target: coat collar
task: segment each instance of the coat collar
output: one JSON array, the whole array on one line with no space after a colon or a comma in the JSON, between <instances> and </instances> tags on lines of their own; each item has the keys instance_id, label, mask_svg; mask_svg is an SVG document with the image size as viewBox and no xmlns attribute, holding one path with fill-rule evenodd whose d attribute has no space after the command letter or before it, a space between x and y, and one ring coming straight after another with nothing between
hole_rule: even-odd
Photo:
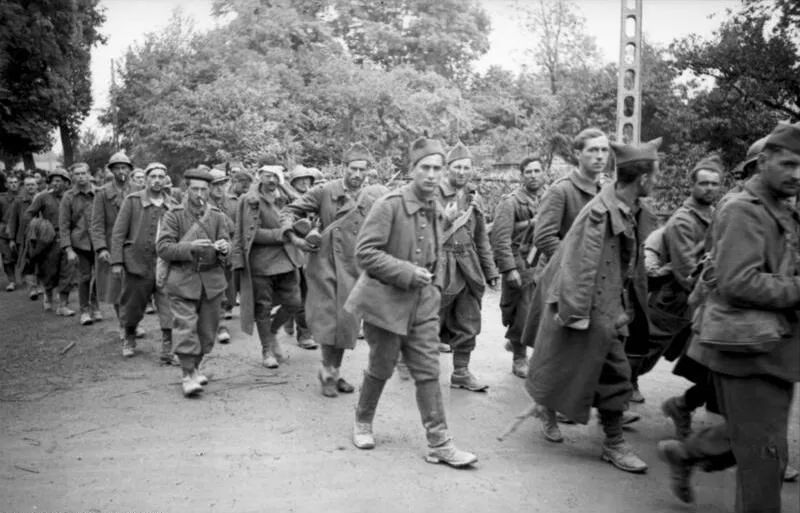
<instances>
[{"instance_id":1,"label":"coat collar","mask_svg":"<svg viewBox=\"0 0 800 513\"><path fill-rule=\"evenodd\" d=\"M457 190L453 187L451 185L445 178L440 181L439 187L442 197L448 198L457 195Z\"/></svg>"},{"instance_id":2,"label":"coat collar","mask_svg":"<svg viewBox=\"0 0 800 513\"><path fill-rule=\"evenodd\" d=\"M426 202L418 197L413 188L413 182L402 187L400 191L407 214L412 215L423 208L435 208L435 202L432 197Z\"/></svg>"},{"instance_id":3,"label":"coat collar","mask_svg":"<svg viewBox=\"0 0 800 513\"><path fill-rule=\"evenodd\" d=\"M609 215L612 232L615 236L630 230L635 219L633 210L619 200L616 194L615 188L615 184L612 182L605 185L598 194L599 201L604 205Z\"/></svg>"},{"instance_id":4,"label":"coat collar","mask_svg":"<svg viewBox=\"0 0 800 513\"><path fill-rule=\"evenodd\" d=\"M579 189L587 194L594 196L598 194L600 189L598 182L589 180L580 174L579 169L574 169L569 176L569 180Z\"/></svg>"},{"instance_id":5,"label":"coat collar","mask_svg":"<svg viewBox=\"0 0 800 513\"><path fill-rule=\"evenodd\" d=\"M696 199L691 196L684 201L683 206L695 214L705 225L709 225L713 216L714 209L710 206L702 205L696 201Z\"/></svg>"},{"instance_id":6,"label":"coat collar","mask_svg":"<svg viewBox=\"0 0 800 513\"><path fill-rule=\"evenodd\" d=\"M139 196L141 203L143 207L149 207L153 204L146 190L142 190L132 194ZM164 200L163 206L169 209L169 208L173 206L170 195L162 193L162 196Z\"/></svg>"},{"instance_id":7,"label":"coat collar","mask_svg":"<svg viewBox=\"0 0 800 513\"><path fill-rule=\"evenodd\" d=\"M763 181L760 175L755 175L745 183L743 189L757 197L774 218L778 219L784 230L791 233L797 222L800 222L800 215L788 206L785 201L780 200L773 195Z\"/></svg>"},{"instance_id":8,"label":"coat collar","mask_svg":"<svg viewBox=\"0 0 800 513\"><path fill-rule=\"evenodd\" d=\"M514 193L515 197L521 202L530 204L535 206L535 205L541 198L542 193L542 189L539 189L535 195L532 194L525 189L524 186L520 186Z\"/></svg>"}]
</instances>

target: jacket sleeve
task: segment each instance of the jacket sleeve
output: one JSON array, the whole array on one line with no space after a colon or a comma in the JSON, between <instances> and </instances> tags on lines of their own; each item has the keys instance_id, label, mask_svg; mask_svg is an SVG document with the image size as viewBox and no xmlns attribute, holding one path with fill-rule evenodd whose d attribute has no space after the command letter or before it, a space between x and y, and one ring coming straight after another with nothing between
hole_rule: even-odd
<instances>
[{"instance_id":1,"label":"jacket sleeve","mask_svg":"<svg viewBox=\"0 0 800 513\"><path fill-rule=\"evenodd\" d=\"M123 252L122 248L124 243L128 236L132 215L132 209L133 201L130 196L124 199L121 205L120 210L114 224L112 231L110 254L110 262L112 265L119 264L123 264Z\"/></svg>"},{"instance_id":2,"label":"jacket sleeve","mask_svg":"<svg viewBox=\"0 0 800 513\"><path fill-rule=\"evenodd\" d=\"M533 243L549 260L561 244L560 233L566 199L566 195L562 187L555 185L548 190L544 195L540 204L534 225L534 232Z\"/></svg>"},{"instance_id":3,"label":"jacket sleeve","mask_svg":"<svg viewBox=\"0 0 800 513\"><path fill-rule=\"evenodd\" d=\"M680 209L667 224L664 231L664 236L669 256L669 260L674 278L683 289L688 291L692 289L691 275L695 268L703 248L704 240L694 240L694 225L696 221L692 219L692 214Z\"/></svg>"},{"instance_id":4,"label":"jacket sleeve","mask_svg":"<svg viewBox=\"0 0 800 513\"><path fill-rule=\"evenodd\" d=\"M295 221L305 217L309 214L318 214L320 210L322 202L322 196L324 190L322 186L318 186L311 189L284 207L281 213L281 227L284 233L290 231Z\"/></svg>"},{"instance_id":5,"label":"jacket sleeve","mask_svg":"<svg viewBox=\"0 0 800 513\"><path fill-rule=\"evenodd\" d=\"M385 251L391 234L394 217L394 209L390 198L384 197L376 202L368 213L358 237L356 248L356 257L360 268L373 277L404 290L410 289L416 266L410 262L398 258Z\"/></svg>"},{"instance_id":6,"label":"jacket sleeve","mask_svg":"<svg viewBox=\"0 0 800 513\"><path fill-rule=\"evenodd\" d=\"M104 194L102 189L98 189L95 194L93 202L92 213L90 227L90 236L94 250L98 253L103 250L107 250L106 244L105 225L106 218L105 207Z\"/></svg>"},{"instance_id":7,"label":"jacket sleeve","mask_svg":"<svg viewBox=\"0 0 800 513\"><path fill-rule=\"evenodd\" d=\"M494 257L495 262L500 273L505 273L516 269L516 264L512 250L512 236L514 220L514 204L510 199L506 198L499 203L496 209L490 237L490 242L493 249Z\"/></svg>"},{"instance_id":8,"label":"jacket sleeve","mask_svg":"<svg viewBox=\"0 0 800 513\"><path fill-rule=\"evenodd\" d=\"M63 195L59 204L59 239L61 250L71 247L71 229L70 229L72 213L72 195L68 192Z\"/></svg>"},{"instance_id":9,"label":"jacket sleeve","mask_svg":"<svg viewBox=\"0 0 800 513\"><path fill-rule=\"evenodd\" d=\"M474 239L477 251L484 277L487 282L496 279L499 275L493 259L492 249L489 240L485 217L481 209L476 209L473 214L476 221L474 235Z\"/></svg>"},{"instance_id":10,"label":"jacket sleeve","mask_svg":"<svg viewBox=\"0 0 800 513\"><path fill-rule=\"evenodd\" d=\"M6 235L10 241L16 241L17 231L19 224L21 220L20 211L22 203L18 197L12 204L10 210L8 221L6 228Z\"/></svg>"},{"instance_id":11,"label":"jacket sleeve","mask_svg":"<svg viewBox=\"0 0 800 513\"><path fill-rule=\"evenodd\" d=\"M243 230L243 210L245 207L245 203L241 198L237 205L237 210L236 219L233 237L231 257L231 264L234 269L244 269L244 259L246 256L244 245L244 240L242 236Z\"/></svg>"},{"instance_id":12,"label":"jacket sleeve","mask_svg":"<svg viewBox=\"0 0 800 513\"><path fill-rule=\"evenodd\" d=\"M163 216L160 222L160 227L159 236L156 243L156 248L158 256L167 261L173 262L178 261L193 261L192 248L192 244L188 241L180 242L180 226L179 213L174 211L168 211Z\"/></svg>"},{"instance_id":13,"label":"jacket sleeve","mask_svg":"<svg viewBox=\"0 0 800 513\"><path fill-rule=\"evenodd\" d=\"M735 306L768 310L796 308L800 305L800 277L780 275L775 269L767 269L764 252L775 223L771 218L766 221L758 212L762 207L749 202L739 201L731 201L725 205L724 209L715 221L718 225L717 240L714 251L716 262L717 288L722 296Z\"/></svg>"}]
</instances>

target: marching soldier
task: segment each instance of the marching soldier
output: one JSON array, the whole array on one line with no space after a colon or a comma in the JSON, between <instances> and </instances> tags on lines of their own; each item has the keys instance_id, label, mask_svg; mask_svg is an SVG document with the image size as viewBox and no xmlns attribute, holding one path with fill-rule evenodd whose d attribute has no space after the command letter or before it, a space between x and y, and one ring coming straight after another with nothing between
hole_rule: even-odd
<instances>
[{"instance_id":1,"label":"marching soldier","mask_svg":"<svg viewBox=\"0 0 800 513\"><path fill-rule=\"evenodd\" d=\"M524 158L520 165L520 188L502 198L496 208L490 239L496 265L503 277L502 281L500 306L503 325L507 327L506 335L507 347L512 353L512 373L521 378L527 377L528 369L526 345L522 343L522 335L528 310L533 296L535 263L529 263L527 259L532 247L534 217L537 212L544 183L544 173L541 158L537 156Z\"/></svg>"},{"instance_id":2,"label":"marching soldier","mask_svg":"<svg viewBox=\"0 0 800 513\"><path fill-rule=\"evenodd\" d=\"M166 167L159 163L151 163L145 169L145 189L130 194L123 200L112 230L110 253L111 272L115 279L121 280L122 285L119 303L120 320L125 332L122 353L123 357L131 357L135 355L137 327L144 315L151 296L155 299L162 336L160 359L162 363L173 364L172 349L172 335L173 321L167 296L156 284L156 239L159 222L166 211L174 205L170 197L164 192L163 186L167 173Z\"/></svg>"},{"instance_id":3,"label":"marching soldier","mask_svg":"<svg viewBox=\"0 0 800 513\"><path fill-rule=\"evenodd\" d=\"M17 255L17 263L15 272L25 280L28 286L28 297L32 300L37 300L41 292L35 274L35 266L28 253L25 242L28 226L23 215L32 202L34 195L39 191L35 176L29 175L23 178L23 189L16 197L11 206L7 227L10 250Z\"/></svg>"},{"instance_id":4,"label":"marching soldier","mask_svg":"<svg viewBox=\"0 0 800 513\"><path fill-rule=\"evenodd\" d=\"M81 310L80 317L80 325L90 325L94 322L102 321L103 317L98 306L96 287L93 281L94 269L94 256L90 232L90 227L95 193L95 189L90 180L89 166L85 163L76 163L71 168L74 186L65 192L60 203L59 220L60 246L65 253L69 264L77 267L79 305Z\"/></svg>"},{"instance_id":5,"label":"marching soldier","mask_svg":"<svg viewBox=\"0 0 800 513\"><path fill-rule=\"evenodd\" d=\"M640 305L646 305L646 275L640 248L655 221L653 215L639 205L639 199L650 193L657 178L659 140L639 145L614 145L618 165L616 181L605 186L600 194L590 201L577 217L545 269L535 293L524 336L536 338L536 348L531 358L526 390L540 407L543 434L549 442L564 442L556 421L556 410L575 422L588 423L591 408L596 406L606 438L602 445L602 458L623 470L637 473L646 471L647 465L636 455L623 438L623 418L632 390L629 365L624 348L624 341L638 323L647 326L647 313Z\"/></svg>"},{"instance_id":6,"label":"marching soldier","mask_svg":"<svg viewBox=\"0 0 800 513\"><path fill-rule=\"evenodd\" d=\"M451 379L451 388L462 388L472 391L485 391L489 386L479 381L469 370L469 361L481 328L481 302L486 284L495 289L499 275L494 264L484 216L476 194L468 184L472 173L472 156L468 148L459 142L448 154L446 159L447 171L437 190L437 197L445 214L443 241L444 260L441 270L443 274L443 289L441 303L441 341L452 349L454 370Z\"/></svg>"},{"instance_id":7,"label":"marching soldier","mask_svg":"<svg viewBox=\"0 0 800 513\"><path fill-rule=\"evenodd\" d=\"M225 222L229 229L229 240L231 240L235 229L235 219L238 206L238 199L226 191L231 179L221 170L213 169L209 171L211 178L208 194L208 200L212 207L216 207L224 217ZM226 282L226 293L221 302L222 315L225 320L232 319L232 312L236 299L236 290L233 285L233 272L229 262L226 258L223 266ZM220 323L218 328L217 341L223 344L228 343L231 337L228 328L224 324Z\"/></svg>"},{"instance_id":8,"label":"marching soldier","mask_svg":"<svg viewBox=\"0 0 800 513\"><path fill-rule=\"evenodd\" d=\"M412 143L409 153L410 169L413 181L379 199L372 207L358 237L356 255L359 266L363 271L347 301L346 310L363 318L365 335L370 348L368 368L365 372L355 416L353 443L359 449L372 449L375 445L372 426L376 408L386 382L391 376L400 353L415 381L417 403L426 432L429 449L426 461L433 463L445 463L457 468L467 467L478 461L475 455L457 448L453 443L447 427L439 379L439 318L442 276L437 264L441 256L440 242L443 230L443 215L434 198L444 165L444 149L438 141L421 138Z\"/></svg>"},{"instance_id":9,"label":"marching soldier","mask_svg":"<svg viewBox=\"0 0 800 513\"><path fill-rule=\"evenodd\" d=\"M204 356L212 351L219 324L222 299L227 286L223 266L230 247L230 234L229 221L219 209L208 202L209 186L214 177L209 172L196 169L185 172L183 176L187 187L183 204L172 207L163 217L157 244L158 255L168 263L169 269L165 286L174 320L174 334L173 349L178 358L182 371L182 388L185 396L189 397L198 394L208 382L208 378L198 372L199 366Z\"/></svg>"},{"instance_id":10,"label":"marching soldier","mask_svg":"<svg viewBox=\"0 0 800 513\"><path fill-rule=\"evenodd\" d=\"M7 191L0 194L0 259L2 262L4 272L8 281L6 288L7 293L16 290L15 266L17 259L17 251L11 247L11 239L8 235L8 224L10 219L13 204L19 192L20 186L20 181L18 175L12 174L7 177L6 181Z\"/></svg>"}]
</instances>

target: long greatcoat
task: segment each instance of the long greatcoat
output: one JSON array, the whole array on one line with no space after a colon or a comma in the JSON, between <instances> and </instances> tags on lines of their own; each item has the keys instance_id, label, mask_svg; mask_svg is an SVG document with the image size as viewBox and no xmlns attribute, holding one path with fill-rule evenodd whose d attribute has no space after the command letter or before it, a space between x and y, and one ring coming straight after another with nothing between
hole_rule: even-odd
<instances>
[{"instance_id":1,"label":"long greatcoat","mask_svg":"<svg viewBox=\"0 0 800 513\"><path fill-rule=\"evenodd\" d=\"M89 230L92 243L95 253L105 250L110 252L111 248L112 230L123 200L127 193L127 189L118 190L112 181L97 189L95 193ZM95 258L95 275L98 298L102 301L113 304L118 303L121 290L121 277L114 277L110 272L111 264Z\"/></svg>"},{"instance_id":2,"label":"long greatcoat","mask_svg":"<svg viewBox=\"0 0 800 513\"><path fill-rule=\"evenodd\" d=\"M647 290L646 274L640 248L650 228L650 222L639 222L635 228L626 220L616 198L614 184L609 184L580 213L560 246L546 267L536 291L523 338L526 343L536 339L536 347L530 362L530 369L525 388L537 403L561 412L576 422L587 423L603 365L612 343L628 330L636 336L647 336L647 311L639 306L646 304ZM632 259L631 284L627 289L622 285ZM574 329L567 326L588 321L588 329ZM642 208L636 217L650 219Z\"/></svg>"},{"instance_id":3,"label":"long greatcoat","mask_svg":"<svg viewBox=\"0 0 800 513\"><path fill-rule=\"evenodd\" d=\"M355 250L357 235L374 200L389 190L382 186L370 186L362 190L354 202L345 194L343 180L337 179L312 189L286 207L282 214L282 225L288 229L297 219L310 214L317 214L320 220L321 240L318 252L310 254L305 270L308 291L305 307L306 319L314 337L318 343L344 349L354 349L357 340L360 322L357 316L344 310L344 305L358 277L359 271L356 263Z\"/></svg>"},{"instance_id":4,"label":"long greatcoat","mask_svg":"<svg viewBox=\"0 0 800 513\"><path fill-rule=\"evenodd\" d=\"M279 211L288 201L286 197L277 193L274 207L265 214L269 220L268 226L261 226L260 213L261 206L260 189L258 184L254 184L248 192L241 197L239 202L231 256L233 269L242 271L240 283L240 314L242 331L252 336L255 319L255 298L252 279L252 271L250 263L250 256L257 229L263 229L270 230L275 239L275 245L281 245L290 260L297 268L303 264L302 252L287 240L285 236L285 230L281 229Z\"/></svg>"}]
</instances>

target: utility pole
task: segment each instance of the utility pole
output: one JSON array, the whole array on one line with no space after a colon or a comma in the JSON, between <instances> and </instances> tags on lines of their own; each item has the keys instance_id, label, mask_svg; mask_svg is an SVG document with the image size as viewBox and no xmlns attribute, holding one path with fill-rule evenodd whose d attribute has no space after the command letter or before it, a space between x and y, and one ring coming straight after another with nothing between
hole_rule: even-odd
<instances>
[{"instance_id":1,"label":"utility pole","mask_svg":"<svg viewBox=\"0 0 800 513\"><path fill-rule=\"evenodd\" d=\"M115 72L115 65L113 57L110 61L111 71L111 88L109 101L113 119L112 124L112 139L115 152L119 150L119 130L118 111L115 97L116 93Z\"/></svg>"},{"instance_id":2,"label":"utility pole","mask_svg":"<svg viewBox=\"0 0 800 513\"><path fill-rule=\"evenodd\" d=\"M640 143L641 125L641 64L642 42L642 0L621 0L620 53L617 100L617 140L627 143Z\"/></svg>"}]
</instances>

